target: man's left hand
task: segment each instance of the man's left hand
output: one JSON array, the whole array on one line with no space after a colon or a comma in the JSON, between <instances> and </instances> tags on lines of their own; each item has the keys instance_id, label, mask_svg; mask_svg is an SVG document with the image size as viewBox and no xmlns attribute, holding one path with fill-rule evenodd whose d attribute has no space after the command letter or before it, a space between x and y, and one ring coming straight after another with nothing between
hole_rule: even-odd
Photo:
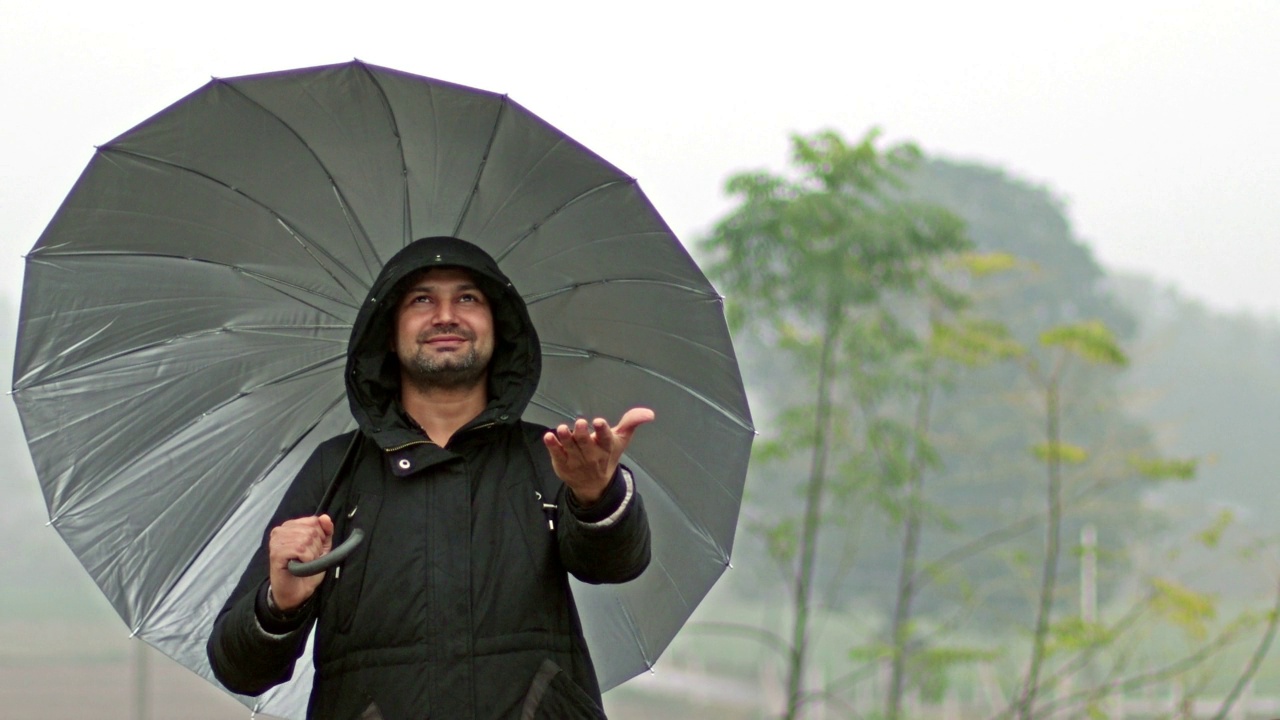
<instances>
[{"instance_id":1,"label":"man's left hand","mask_svg":"<svg viewBox=\"0 0 1280 720\"><path fill-rule=\"evenodd\" d=\"M548 449L555 472L570 489L579 504L589 506L599 500L615 473L620 459L640 425L653 421L656 415L649 408L633 408L625 413L617 425L611 428L604 418L596 418L590 424L580 417L572 426L563 424L545 434L543 440Z\"/></svg>"}]
</instances>

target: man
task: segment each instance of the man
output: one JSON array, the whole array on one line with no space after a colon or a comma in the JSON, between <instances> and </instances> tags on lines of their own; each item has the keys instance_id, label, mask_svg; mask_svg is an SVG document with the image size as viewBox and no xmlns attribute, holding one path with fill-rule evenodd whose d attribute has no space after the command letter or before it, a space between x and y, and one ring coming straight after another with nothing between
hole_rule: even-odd
<instances>
[{"instance_id":1,"label":"man","mask_svg":"<svg viewBox=\"0 0 1280 720\"><path fill-rule=\"evenodd\" d=\"M537 386L541 364L540 346L525 304L492 259L476 246L454 238L428 238L410 244L387 263L358 314L349 343L346 379L349 402L361 433L328 513L315 513L354 436L342 435L320 445L287 490L264 541L216 620L207 648L215 674L231 691L255 695L290 678L312 625L316 623L315 681L307 716L317 718L603 718L599 690L565 573L590 583L630 581L641 573L649 561L649 531L643 504L619 459L638 426L654 418L647 409L632 409L613 429L602 418L549 430L519 421ZM367 539L341 565L322 575L297 579L287 571L288 562L318 559L358 527Z\"/></svg>"}]
</instances>

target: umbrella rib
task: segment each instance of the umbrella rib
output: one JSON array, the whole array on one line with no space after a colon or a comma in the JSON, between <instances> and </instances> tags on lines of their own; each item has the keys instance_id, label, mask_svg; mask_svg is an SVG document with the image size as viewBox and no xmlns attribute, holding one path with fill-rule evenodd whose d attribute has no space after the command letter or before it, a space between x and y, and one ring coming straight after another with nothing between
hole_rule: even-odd
<instances>
[{"instance_id":1,"label":"umbrella rib","mask_svg":"<svg viewBox=\"0 0 1280 720\"><path fill-rule=\"evenodd\" d=\"M640 656L648 669L652 672L654 665L648 655L647 650L642 641L642 635L628 606L623 602L621 597L617 597L616 601L627 624Z\"/></svg>"},{"instance_id":2,"label":"umbrella rib","mask_svg":"<svg viewBox=\"0 0 1280 720\"><path fill-rule=\"evenodd\" d=\"M457 218L452 235L457 237L475 196L478 192L481 180L488 163L489 157L495 144L499 128L510 104L508 96L504 94L501 97L499 106L484 153L478 165L471 191L467 196Z\"/></svg>"},{"instance_id":3,"label":"umbrella rib","mask_svg":"<svg viewBox=\"0 0 1280 720\"><path fill-rule=\"evenodd\" d=\"M618 278L605 278L575 283L558 288L533 294L522 296L527 306L567 293L573 292L582 288L598 285L630 283L644 284L667 287L687 292L718 301L724 299L719 294L695 287L675 282L636 277L620 277Z\"/></svg>"},{"instance_id":4,"label":"umbrella rib","mask_svg":"<svg viewBox=\"0 0 1280 720\"><path fill-rule=\"evenodd\" d=\"M113 318L100 328L73 343L59 352L55 359L75 350L85 345L106 331L117 322ZM42 363L37 367L27 371L23 376L14 380L12 392L16 394L30 387L28 379L39 373L53 361L51 360ZM63 375L65 371L55 375L51 378L45 380L55 380Z\"/></svg>"},{"instance_id":5,"label":"umbrella rib","mask_svg":"<svg viewBox=\"0 0 1280 720\"><path fill-rule=\"evenodd\" d=\"M528 166L519 182L514 184L500 203L492 212L481 228L477 231L477 235L482 235L492 221L507 205L512 197L523 187L523 183L533 174L535 170L553 154L555 150L565 144L566 139L561 137L537 159L537 161Z\"/></svg>"},{"instance_id":6,"label":"umbrella rib","mask_svg":"<svg viewBox=\"0 0 1280 720\"><path fill-rule=\"evenodd\" d=\"M736 425L745 431L755 433L754 427L735 412L711 399L693 387L649 366L616 356L590 349L547 342L542 343L544 357L570 357L606 360L634 368L651 376L677 387L729 419Z\"/></svg>"},{"instance_id":7,"label":"umbrella rib","mask_svg":"<svg viewBox=\"0 0 1280 720\"><path fill-rule=\"evenodd\" d=\"M670 491L654 480L652 485L661 493L667 497L672 508L683 518L687 526L697 530L705 542L722 556L727 564L729 554L721 545L713 533L706 527L705 523L698 521ZM632 455L624 454L623 459L632 471L650 479L654 479L655 475L649 471ZM735 502L740 504L741 498L730 491L718 477L715 473L708 470L700 463L696 463L703 471L727 496Z\"/></svg>"},{"instance_id":8,"label":"umbrella rib","mask_svg":"<svg viewBox=\"0 0 1280 720\"><path fill-rule=\"evenodd\" d=\"M276 219L294 238L312 258L315 263L339 285L351 298L356 299L356 295L317 257L314 251L318 251L337 267L342 269L355 283L363 285L364 281L320 246L311 244L290 224L276 211L261 201L238 188L200 171L168 160L113 146L104 146L97 151L102 154L117 154L134 158L138 160L168 167L203 178L214 184L240 196L262 209Z\"/></svg>"},{"instance_id":9,"label":"umbrella rib","mask_svg":"<svg viewBox=\"0 0 1280 720\"><path fill-rule=\"evenodd\" d=\"M636 181L633 177L619 180L611 180L586 190L555 208L538 220L531 224L529 228L499 253L494 254L494 259L500 263L520 245L554 217L567 208L596 193L617 185L634 185Z\"/></svg>"},{"instance_id":10,"label":"umbrella rib","mask_svg":"<svg viewBox=\"0 0 1280 720\"><path fill-rule=\"evenodd\" d=\"M563 255L569 254L576 255L596 244L624 241L640 242L644 239L658 237L664 244L680 242L668 228L649 227L593 237L592 239L559 249L539 256L537 264L545 263ZM711 287L699 270L691 280L701 276L705 287ZM723 299L718 293L716 297Z\"/></svg>"},{"instance_id":11,"label":"umbrella rib","mask_svg":"<svg viewBox=\"0 0 1280 720\"><path fill-rule=\"evenodd\" d=\"M263 381L242 391L237 397L227 402L233 402L260 390L278 385L303 376L310 374L335 361L340 361L345 365L347 354L344 347L343 351L324 359L303 367L295 369L277 376Z\"/></svg>"},{"instance_id":12,"label":"umbrella rib","mask_svg":"<svg viewBox=\"0 0 1280 720\"><path fill-rule=\"evenodd\" d=\"M274 471L286 457L296 449L299 444L316 429L326 416L346 398L344 394L336 398L317 415L304 432L298 433L293 442L281 450L272 461L247 487L245 492L241 494L239 502L226 513L215 528L221 529L229 518L242 506L249 496L247 489L256 486ZM134 632L140 631L151 616L167 600L169 595L191 568L216 536L219 530L215 529L212 535L205 538L200 547L191 557L181 571L174 575L166 588L158 593L155 600L138 621ZM147 525L138 535L142 535L149 531L164 514L160 514ZM183 492L183 496L194 490L197 484L192 484ZM177 506L175 501L170 507Z\"/></svg>"},{"instance_id":13,"label":"umbrella rib","mask_svg":"<svg viewBox=\"0 0 1280 720\"><path fill-rule=\"evenodd\" d=\"M245 275L268 288L281 293L337 320L347 320L342 317L293 295L283 292L277 285L285 287L348 307L354 310L358 307L345 300L320 291L302 286L279 277L226 262L158 252L92 251L61 252L56 250L51 252L42 252L30 262L37 262L50 257L78 258L97 257L153 258L206 264L212 266L226 268Z\"/></svg>"},{"instance_id":14,"label":"umbrella rib","mask_svg":"<svg viewBox=\"0 0 1280 720\"><path fill-rule=\"evenodd\" d=\"M28 443L33 444L43 441L50 437L63 434L79 425L105 413L109 413L117 407L136 399L139 395L127 396L109 404L95 406L92 411L79 416L67 421L63 421L41 433L28 438ZM178 382L181 378L174 378L167 381L152 383L145 392L153 392L170 387L174 382ZM65 506L67 502L60 503Z\"/></svg>"},{"instance_id":15,"label":"umbrella rib","mask_svg":"<svg viewBox=\"0 0 1280 720\"><path fill-rule=\"evenodd\" d=\"M661 558L655 557L653 559L657 562L658 566L674 590L682 605L686 608L691 608L688 600L681 591L679 585L671 574L666 565Z\"/></svg>"},{"instance_id":16,"label":"umbrella rib","mask_svg":"<svg viewBox=\"0 0 1280 720\"><path fill-rule=\"evenodd\" d=\"M207 409L197 416L190 419L186 423L163 436L156 438L149 450L138 455L133 462L118 468L101 480L101 485L106 486L119 476L142 461L150 451L162 446L180 435L205 417L217 412L223 408L246 397L255 391L273 383L267 382L241 392ZM290 377L296 377L321 368L326 365L345 358L345 352L318 361L290 373ZM67 497L56 517L51 517L51 523L74 509L72 505L76 497Z\"/></svg>"},{"instance_id":17,"label":"umbrella rib","mask_svg":"<svg viewBox=\"0 0 1280 720\"><path fill-rule=\"evenodd\" d=\"M365 266L366 273L373 276L383 264L364 227L347 202L333 175L308 141L292 126L274 111L255 100L229 81L221 80L224 85L251 104L255 106L274 119L304 146L328 180L348 225L348 229L356 243ZM361 280L348 268L326 253L331 260L348 272L350 276L363 284ZM361 240L376 264L371 266L362 246ZM323 107L322 103L316 103Z\"/></svg>"},{"instance_id":18,"label":"umbrella rib","mask_svg":"<svg viewBox=\"0 0 1280 720\"><path fill-rule=\"evenodd\" d=\"M363 62L357 60L355 64L366 72L370 80L379 93L390 122L400 156L402 185L403 195L402 242L405 246L411 241L412 227L412 210L410 198L408 163L398 122L389 97L378 77L368 65ZM431 85L426 85L426 93L434 110L434 96Z\"/></svg>"},{"instance_id":19,"label":"umbrella rib","mask_svg":"<svg viewBox=\"0 0 1280 720\"><path fill-rule=\"evenodd\" d=\"M534 396L529 403L538 406L567 419L571 419L576 417L580 414L565 406L557 403L543 395L535 392Z\"/></svg>"},{"instance_id":20,"label":"umbrella rib","mask_svg":"<svg viewBox=\"0 0 1280 720\"><path fill-rule=\"evenodd\" d=\"M436 96L433 86L427 85L426 99L429 103L432 133L429 145L431 154L430 161L431 173L429 177L433 178L431 198L433 206L438 201L440 192L438 178L448 174L444 171L440 148L441 143L440 139L442 122L441 114L436 102ZM411 242L410 238L415 234L410 226L406 231L406 243ZM406 208L408 218L412 220L412 207L410 202ZM406 189L408 181L408 176L406 176ZM430 217L430 213L426 214Z\"/></svg>"},{"instance_id":21,"label":"umbrella rib","mask_svg":"<svg viewBox=\"0 0 1280 720\"><path fill-rule=\"evenodd\" d=\"M301 294L310 295L323 298L355 310L356 308L341 300L305 287L266 275L245 271L248 276L267 288L292 299L342 323L350 328L350 319L338 315L333 312L290 292L286 292L284 288L295 290Z\"/></svg>"},{"instance_id":22,"label":"umbrella rib","mask_svg":"<svg viewBox=\"0 0 1280 720\"><path fill-rule=\"evenodd\" d=\"M736 366L736 358L733 356L705 342L690 339L682 336L680 339L709 355L719 358L725 362ZM619 327L626 327L635 328L640 331L653 330L651 326L641 322L618 321L615 325ZM674 337L679 337L672 333L665 333Z\"/></svg>"},{"instance_id":23,"label":"umbrella rib","mask_svg":"<svg viewBox=\"0 0 1280 720\"><path fill-rule=\"evenodd\" d=\"M96 407L92 412L85 414L66 422L60 423L56 428L52 428L45 432L31 437L28 442L37 442L54 435L63 433L68 429L87 421L97 416L110 411L114 408L137 398L139 396L129 396L109 405ZM314 367L307 367L284 374L261 383L240 394L240 397L259 389L280 383L314 370ZM185 381L187 377L173 377L166 381L159 382L148 387L145 392L150 392L163 389L171 386L175 383ZM251 332L261 330L278 329L271 326L246 327L240 329ZM281 326L292 330L294 326ZM322 328L333 326L316 326ZM324 362L332 361L332 357Z\"/></svg>"},{"instance_id":24,"label":"umbrella rib","mask_svg":"<svg viewBox=\"0 0 1280 720\"><path fill-rule=\"evenodd\" d=\"M349 330L349 325L313 325L305 326L283 325L278 326L262 325L252 326L228 326L191 333L180 336L165 338L130 348L77 365L65 368L51 375L41 379L41 386L97 366L165 345L172 345L214 335L245 330L250 331L300 329L322 329ZM15 390L25 390L34 385L15 386ZM28 373L28 377L33 373Z\"/></svg>"}]
</instances>

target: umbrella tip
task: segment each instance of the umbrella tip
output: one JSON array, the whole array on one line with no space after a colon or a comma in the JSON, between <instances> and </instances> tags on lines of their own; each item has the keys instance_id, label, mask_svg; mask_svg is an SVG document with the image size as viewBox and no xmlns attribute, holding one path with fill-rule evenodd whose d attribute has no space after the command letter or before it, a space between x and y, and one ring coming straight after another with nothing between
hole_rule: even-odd
<instances>
[{"instance_id":1,"label":"umbrella tip","mask_svg":"<svg viewBox=\"0 0 1280 720\"><path fill-rule=\"evenodd\" d=\"M137 636L141 629L141 625L137 627L133 628L129 635L129 639L133 639Z\"/></svg>"}]
</instances>

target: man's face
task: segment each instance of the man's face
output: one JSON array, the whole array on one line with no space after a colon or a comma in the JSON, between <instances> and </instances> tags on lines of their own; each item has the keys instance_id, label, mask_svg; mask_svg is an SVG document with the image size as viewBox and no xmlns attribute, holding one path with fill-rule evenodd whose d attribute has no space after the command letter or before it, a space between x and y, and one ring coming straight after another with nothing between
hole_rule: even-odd
<instances>
[{"instance_id":1,"label":"man's face","mask_svg":"<svg viewBox=\"0 0 1280 720\"><path fill-rule=\"evenodd\" d=\"M488 298L479 289L469 272L458 268L432 268L415 275L397 307L394 347L401 366L402 382L409 382L420 388L467 388L484 381L495 343L492 313Z\"/></svg>"}]
</instances>

